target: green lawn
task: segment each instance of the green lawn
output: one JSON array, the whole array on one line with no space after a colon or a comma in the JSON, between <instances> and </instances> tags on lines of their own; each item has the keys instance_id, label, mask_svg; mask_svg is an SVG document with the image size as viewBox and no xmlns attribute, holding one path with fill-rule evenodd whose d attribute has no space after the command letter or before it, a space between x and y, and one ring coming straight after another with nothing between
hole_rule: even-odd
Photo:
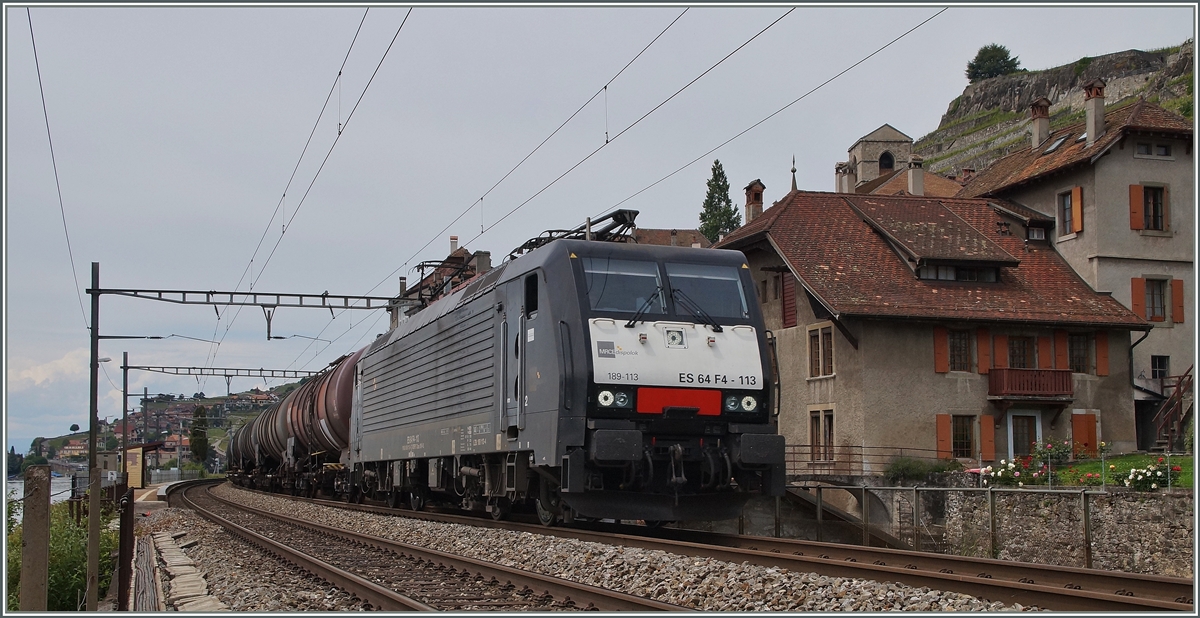
<instances>
[{"instance_id":1,"label":"green lawn","mask_svg":"<svg viewBox=\"0 0 1200 618\"><path fill-rule=\"evenodd\" d=\"M1087 481L1087 474L1100 474L1103 466L1104 484L1111 486L1122 486L1131 469L1142 469L1151 464L1157 464L1161 456L1163 465L1167 465L1167 457L1154 454L1133 454L1106 458L1102 464L1100 459L1074 462L1055 467L1057 476L1066 485L1101 485L1098 480ZM1182 468L1177 486L1188 488L1194 487L1193 456L1172 456L1169 462L1172 467L1177 466Z\"/></svg>"}]
</instances>

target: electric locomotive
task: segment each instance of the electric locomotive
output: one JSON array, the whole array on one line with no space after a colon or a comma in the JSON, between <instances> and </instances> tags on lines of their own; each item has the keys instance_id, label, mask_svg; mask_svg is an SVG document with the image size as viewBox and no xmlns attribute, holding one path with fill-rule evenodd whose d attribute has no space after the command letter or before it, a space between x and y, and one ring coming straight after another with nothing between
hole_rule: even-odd
<instances>
[{"instance_id":1,"label":"electric locomotive","mask_svg":"<svg viewBox=\"0 0 1200 618\"><path fill-rule=\"evenodd\" d=\"M356 497L368 496L419 509L432 500L503 516L515 507L532 509L546 525L579 517L655 521L732 519L752 495L782 495L784 484L784 439L776 433L774 361L748 266L741 252L586 240L580 237L627 238L636 211L617 211L610 226L595 234L580 228L530 242L524 252L465 283L402 322L345 363L355 361L348 445L333 464L329 455L292 486L325 484Z\"/></svg>"}]
</instances>

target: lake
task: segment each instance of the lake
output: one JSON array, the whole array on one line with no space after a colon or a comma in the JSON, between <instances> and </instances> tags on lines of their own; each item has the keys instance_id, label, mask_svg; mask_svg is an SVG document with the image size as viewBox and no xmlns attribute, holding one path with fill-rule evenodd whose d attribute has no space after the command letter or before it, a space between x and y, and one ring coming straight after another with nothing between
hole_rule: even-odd
<instances>
[{"instance_id":1,"label":"lake","mask_svg":"<svg viewBox=\"0 0 1200 618\"><path fill-rule=\"evenodd\" d=\"M58 502L67 500L70 496L71 482L71 477L57 477L51 479L51 503ZM24 482L20 480L12 481L7 481L5 500L6 504L12 498L19 500L24 496ZM19 518L21 510L20 507L20 502L15 503L15 509Z\"/></svg>"}]
</instances>

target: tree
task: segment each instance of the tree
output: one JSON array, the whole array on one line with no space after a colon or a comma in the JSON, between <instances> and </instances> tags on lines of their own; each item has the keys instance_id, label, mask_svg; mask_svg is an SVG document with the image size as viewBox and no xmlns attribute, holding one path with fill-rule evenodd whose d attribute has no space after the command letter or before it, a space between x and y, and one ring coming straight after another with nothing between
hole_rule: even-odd
<instances>
[{"instance_id":1,"label":"tree","mask_svg":"<svg viewBox=\"0 0 1200 618\"><path fill-rule=\"evenodd\" d=\"M712 176L707 183L707 191L700 216L700 226L699 231L711 242L716 242L724 235L741 226L741 216L733 205L729 193L729 183L724 170L719 160L715 160L712 169Z\"/></svg>"},{"instance_id":2,"label":"tree","mask_svg":"<svg viewBox=\"0 0 1200 618\"><path fill-rule=\"evenodd\" d=\"M105 441L104 449L107 451L111 451L116 450L119 445L119 440L114 436L110 434Z\"/></svg>"},{"instance_id":3,"label":"tree","mask_svg":"<svg viewBox=\"0 0 1200 618\"><path fill-rule=\"evenodd\" d=\"M202 406L198 406L194 411L191 425L190 442L190 449L193 455L194 461L203 462L207 454L208 449L207 422L206 409Z\"/></svg>"},{"instance_id":4,"label":"tree","mask_svg":"<svg viewBox=\"0 0 1200 618\"><path fill-rule=\"evenodd\" d=\"M69 427L70 431L75 432L79 431L80 427L78 424L73 424Z\"/></svg>"},{"instance_id":5,"label":"tree","mask_svg":"<svg viewBox=\"0 0 1200 618\"><path fill-rule=\"evenodd\" d=\"M1021 69L1019 59L1010 55L1010 50L1001 45L993 43L980 48L975 58L967 64L966 75L971 83L975 83L981 80L1017 72Z\"/></svg>"}]
</instances>

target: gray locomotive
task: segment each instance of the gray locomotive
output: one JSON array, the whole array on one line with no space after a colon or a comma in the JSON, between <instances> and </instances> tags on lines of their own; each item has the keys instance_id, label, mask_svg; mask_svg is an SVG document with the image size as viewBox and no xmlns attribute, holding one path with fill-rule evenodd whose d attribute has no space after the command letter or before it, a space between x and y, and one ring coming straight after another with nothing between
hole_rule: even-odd
<instances>
[{"instance_id":1,"label":"gray locomotive","mask_svg":"<svg viewBox=\"0 0 1200 618\"><path fill-rule=\"evenodd\" d=\"M234 481L294 493L324 491L358 500L369 497L420 509L433 500L502 517L514 507L532 509L546 525L576 517L660 521L736 518L744 502L755 494L782 495L784 487L784 440L776 432L773 358L747 262L741 252L583 240L580 229L527 243L527 251L463 283L354 354L343 358L232 435L230 452ZM617 211L614 225L632 225L634 211Z\"/></svg>"}]
</instances>

